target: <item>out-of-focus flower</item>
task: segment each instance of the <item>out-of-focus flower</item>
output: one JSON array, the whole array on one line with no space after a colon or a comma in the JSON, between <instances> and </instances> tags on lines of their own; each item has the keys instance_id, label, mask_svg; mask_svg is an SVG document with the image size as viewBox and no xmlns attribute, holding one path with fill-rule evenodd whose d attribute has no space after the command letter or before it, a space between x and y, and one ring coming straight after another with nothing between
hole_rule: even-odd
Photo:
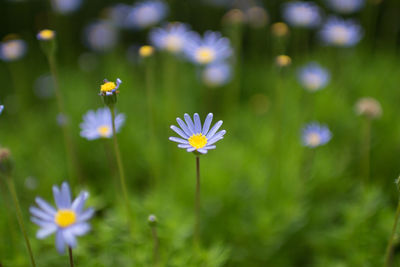
<instances>
[{"instance_id":1,"label":"out-of-focus flower","mask_svg":"<svg viewBox=\"0 0 400 267\"><path fill-rule=\"evenodd\" d=\"M161 50L165 50L172 53L178 53L182 52L188 39L194 34L189 31L189 26L182 23L176 22L174 23L169 23L166 27L153 29L150 33L150 40L152 44L156 47Z\"/></svg>"},{"instance_id":2,"label":"out-of-focus flower","mask_svg":"<svg viewBox=\"0 0 400 267\"><path fill-rule=\"evenodd\" d=\"M177 121L181 129L173 125L170 128L183 138L171 137L170 136L169 140L179 143L177 147L185 149L189 152L198 152L202 154L206 154L210 149L214 149L217 147L213 144L222 139L226 131L224 130L217 132L223 122L221 120L216 123L210 130L210 126L213 118L213 114L209 113L206 118L203 127L202 127L199 115L196 112L194 115L194 123L188 114L184 114L184 118L186 123L178 117Z\"/></svg>"},{"instance_id":3,"label":"out-of-focus flower","mask_svg":"<svg viewBox=\"0 0 400 267\"><path fill-rule=\"evenodd\" d=\"M129 14L127 19L128 23L132 24L136 28L142 29L150 27L156 25L166 17L168 11L168 7L164 2L155 0L147 0L149 1L139 2L135 4Z\"/></svg>"},{"instance_id":4,"label":"out-of-focus flower","mask_svg":"<svg viewBox=\"0 0 400 267\"><path fill-rule=\"evenodd\" d=\"M330 17L319 32L321 40L327 45L337 46L342 47L350 47L355 45L359 42L362 37L363 33L361 26L356 23L352 20L346 20L336 17Z\"/></svg>"},{"instance_id":5,"label":"out-of-focus flower","mask_svg":"<svg viewBox=\"0 0 400 267\"><path fill-rule=\"evenodd\" d=\"M41 30L37 35L37 39L42 41L46 41L53 40L55 36L55 31L48 29L43 29L45 30Z\"/></svg>"},{"instance_id":6,"label":"out-of-focus flower","mask_svg":"<svg viewBox=\"0 0 400 267\"><path fill-rule=\"evenodd\" d=\"M84 209L85 202L89 196L88 192L82 191L74 201L71 200L71 194L69 186L65 181L60 188L53 186L53 191L56 209L40 197L35 198L38 207L32 206L30 208L30 212L32 215L31 220L40 227L36 235L38 239L42 239L53 233L56 235L56 247L59 253L63 253L66 246L73 248L77 247L77 242L76 237L84 235L90 230L90 226L87 221L93 216L94 212L93 208Z\"/></svg>"},{"instance_id":7,"label":"out-of-focus flower","mask_svg":"<svg viewBox=\"0 0 400 267\"><path fill-rule=\"evenodd\" d=\"M148 221L149 226L153 227L156 226L158 221L156 216L152 214L150 216L149 214Z\"/></svg>"},{"instance_id":8,"label":"out-of-focus flower","mask_svg":"<svg viewBox=\"0 0 400 267\"><path fill-rule=\"evenodd\" d=\"M359 11L363 6L365 1L363 0L326 0L327 4L332 10L341 14L350 14Z\"/></svg>"},{"instance_id":9,"label":"out-of-focus flower","mask_svg":"<svg viewBox=\"0 0 400 267\"><path fill-rule=\"evenodd\" d=\"M125 4L119 3L107 9L107 16L113 23L115 25L118 27L127 29L132 28L133 28L133 24L129 21L129 16L132 11L133 6Z\"/></svg>"},{"instance_id":10,"label":"out-of-focus flower","mask_svg":"<svg viewBox=\"0 0 400 267\"><path fill-rule=\"evenodd\" d=\"M25 55L27 50L27 46L26 42L20 39L9 39L11 40L6 40L0 43L0 59L8 62L15 61L21 58Z\"/></svg>"},{"instance_id":11,"label":"out-of-focus flower","mask_svg":"<svg viewBox=\"0 0 400 267\"><path fill-rule=\"evenodd\" d=\"M221 63L212 64L207 66L206 66L202 73L202 78L204 83L209 86L212 87L216 87L224 85L230 81L231 75L231 68L229 64L223 62Z\"/></svg>"},{"instance_id":12,"label":"out-of-focus flower","mask_svg":"<svg viewBox=\"0 0 400 267\"><path fill-rule=\"evenodd\" d=\"M110 50L114 47L117 42L118 38L118 34L116 29L113 25L108 22L104 21L99 21L89 24L84 30L84 36L85 44L91 49L98 52L105 52Z\"/></svg>"},{"instance_id":13,"label":"out-of-focus flower","mask_svg":"<svg viewBox=\"0 0 400 267\"><path fill-rule=\"evenodd\" d=\"M46 74L40 76L35 80L33 89L36 96L42 99L47 99L53 96L54 92L54 82L53 78L50 74Z\"/></svg>"},{"instance_id":14,"label":"out-of-focus flower","mask_svg":"<svg viewBox=\"0 0 400 267\"><path fill-rule=\"evenodd\" d=\"M249 25L250 26L254 28L259 28L263 27L267 24L269 19L267 11L262 7L258 6L253 6L249 8L245 11L245 13L247 22Z\"/></svg>"},{"instance_id":15,"label":"out-of-focus flower","mask_svg":"<svg viewBox=\"0 0 400 267\"><path fill-rule=\"evenodd\" d=\"M356 103L355 108L356 113L361 116L364 116L371 119L375 119L381 117L382 113L382 109L381 105L376 99L369 97L359 99Z\"/></svg>"},{"instance_id":16,"label":"out-of-focus flower","mask_svg":"<svg viewBox=\"0 0 400 267\"><path fill-rule=\"evenodd\" d=\"M6 176L6 177L10 177L10 175L13 169L13 161L12 159L10 150L8 148L0 147L0 173Z\"/></svg>"},{"instance_id":17,"label":"out-of-focus flower","mask_svg":"<svg viewBox=\"0 0 400 267\"><path fill-rule=\"evenodd\" d=\"M0 105L0 113L1 115L4 109L4 105Z\"/></svg>"},{"instance_id":18,"label":"out-of-focus flower","mask_svg":"<svg viewBox=\"0 0 400 267\"><path fill-rule=\"evenodd\" d=\"M82 2L82 0L51 0L52 7L55 12L62 14L68 14L73 12L77 10L81 6Z\"/></svg>"},{"instance_id":19,"label":"out-of-focus flower","mask_svg":"<svg viewBox=\"0 0 400 267\"><path fill-rule=\"evenodd\" d=\"M275 58L276 65L279 67L286 67L290 65L292 60L291 59L289 56L285 55L280 55Z\"/></svg>"},{"instance_id":20,"label":"out-of-focus flower","mask_svg":"<svg viewBox=\"0 0 400 267\"><path fill-rule=\"evenodd\" d=\"M299 70L298 77L299 81L304 88L309 91L315 91L323 89L326 86L330 79L330 75L328 71L324 68L321 67L318 63L312 62L303 67Z\"/></svg>"},{"instance_id":21,"label":"out-of-focus flower","mask_svg":"<svg viewBox=\"0 0 400 267\"><path fill-rule=\"evenodd\" d=\"M145 58L149 57L154 54L154 49L153 47L148 45L144 45L139 48L139 53L140 57Z\"/></svg>"},{"instance_id":22,"label":"out-of-focus flower","mask_svg":"<svg viewBox=\"0 0 400 267\"><path fill-rule=\"evenodd\" d=\"M320 10L318 6L312 2L294 1L285 4L283 8L283 18L285 22L294 27L308 28L312 28L316 27L320 24L321 20Z\"/></svg>"},{"instance_id":23,"label":"out-of-focus flower","mask_svg":"<svg viewBox=\"0 0 400 267\"><path fill-rule=\"evenodd\" d=\"M58 113L60 114L57 114L56 121L58 125L62 127L68 124L69 122L69 118L66 114L62 113Z\"/></svg>"},{"instance_id":24,"label":"out-of-focus flower","mask_svg":"<svg viewBox=\"0 0 400 267\"><path fill-rule=\"evenodd\" d=\"M289 33L289 28L286 23L281 22L277 22L273 24L272 23L271 28L272 34L277 37L284 37L288 35Z\"/></svg>"},{"instance_id":25,"label":"out-of-focus flower","mask_svg":"<svg viewBox=\"0 0 400 267\"><path fill-rule=\"evenodd\" d=\"M83 121L80 125L81 130L80 135L88 140L93 140L101 138L112 138L112 118L110 110L107 108L101 108L96 111L89 110L83 117ZM125 114L117 114L115 120L115 125L117 133L119 132L125 121Z\"/></svg>"},{"instance_id":26,"label":"out-of-focus flower","mask_svg":"<svg viewBox=\"0 0 400 267\"><path fill-rule=\"evenodd\" d=\"M231 9L223 16L222 21L225 24L241 24L245 22L246 18L244 12L239 9Z\"/></svg>"},{"instance_id":27,"label":"out-of-focus flower","mask_svg":"<svg viewBox=\"0 0 400 267\"><path fill-rule=\"evenodd\" d=\"M328 127L315 122L314 122L305 126L302 131L302 141L303 145L309 147L313 148L316 147L323 145L330 141L332 137L332 135Z\"/></svg>"},{"instance_id":28,"label":"out-of-focus flower","mask_svg":"<svg viewBox=\"0 0 400 267\"><path fill-rule=\"evenodd\" d=\"M193 62L197 64L204 65L220 62L227 59L232 54L232 50L229 39L224 37L218 32L206 31L203 38L198 35L193 35L192 38L188 39L187 44L184 48L184 50L188 58Z\"/></svg>"}]
</instances>

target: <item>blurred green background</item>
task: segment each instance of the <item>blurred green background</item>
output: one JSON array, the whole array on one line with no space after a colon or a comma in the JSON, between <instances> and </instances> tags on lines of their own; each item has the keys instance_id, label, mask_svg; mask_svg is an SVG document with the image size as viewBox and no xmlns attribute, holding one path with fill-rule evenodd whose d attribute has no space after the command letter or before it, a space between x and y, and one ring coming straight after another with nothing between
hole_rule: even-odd
<instances>
[{"instance_id":1,"label":"blurred green background","mask_svg":"<svg viewBox=\"0 0 400 267\"><path fill-rule=\"evenodd\" d=\"M268 15L268 23L255 28L243 23L239 37L242 47L231 82L219 88L208 88L199 80L199 68L190 63L157 51L150 59L152 73L146 76L146 63L137 56L136 47L148 43L148 30L119 30L119 40L112 50L101 53L92 51L84 43L84 27L89 23L105 16L106 10L116 1L84 1L79 10L67 15L56 14L47 1L1 1L0 37L15 33L28 44L27 54L16 62L0 62L0 102L6 106L0 118L0 145L11 149L15 165L13 175L38 266L67 266L67 255L58 255L54 245L54 236L41 241L34 238L37 227L29 221L29 206L34 204L35 195L52 200L51 186L66 180L70 182L75 196L82 188L90 191L89 205L95 207L96 214L92 221L92 231L80 239L75 251L76 266L152 266L153 244L150 227L146 224L148 215L155 214L159 219L160 266L381 266L393 224L398 196L394 182L399 174L400 136L399 112L400 84L399 52L400 2L385 0L379 3L367 2L362 10L354 16L364 28L364 38L355 48L338 49L321 46L312 30L307 36L307 46L300 48L290 33L286 46L276 49L270 25L281 20L281 1L247 2L264 7ZM111 140L88 141L79 135L82 116L89 110L104 107L98 92L104 78L123 80L116 109L126 115L126 122L118 136L127 178L135 220L133 240L128 233L125 211L121 197ZM210 111L215 119L224 121L225 138L217 143L217 148L201 158L201 247L198 251L192 245L195 181L195 157L167 139L174 134L169 128L176 118L199 112L202 121ZM35 36L43 27L57 31L57 59L60 87L64 99L71 134L75 147L78 172L69 170L61 130L56 119L58 113L51 82L44 83L37 78L49 74L48 64ZM183 21L200 33L208 29L220 31L231 38L237 29L220 21L232 5L211 5L204 2L170 0L167 21ZM0 263L4 266L29 266L29 258L14 215L15 211L4 181L0 181ZM367 96L374 97L382 104L383 116L372 122L370 178L362 177L363 140L365 119L354 114L354 105L358 99ZM297 81L297 68L311 60L317 61L331 71L331 81L325 89L315 93L306 92ZM301 128L311 120L328 124L333 134L331 142L314 150L301 146ZM281 71L276 67L275 58L280 52L292 56L292 65ZM147 77L151 77L154 87L154 101L149 108L146 99ZM400 245L395 237L393 266L400 266ZM154 136L149 135L148 110L154 113ZM282 102L277 104L277 91ZM240 91L239 98L235 94L237 87Z\"/></svg>"}]
</instances>

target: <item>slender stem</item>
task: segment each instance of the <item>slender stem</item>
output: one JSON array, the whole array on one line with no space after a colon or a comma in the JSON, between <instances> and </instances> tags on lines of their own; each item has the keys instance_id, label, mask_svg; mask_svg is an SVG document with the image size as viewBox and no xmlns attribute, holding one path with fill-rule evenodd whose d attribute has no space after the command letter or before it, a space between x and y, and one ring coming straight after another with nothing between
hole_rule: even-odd
<instances>
[{"instance_id":1,"label":"slender stem","mask_svg":"<svg viewBox=\"0 0 400 267\"><path fill-rule=\"evenodd\" d=\"M199 234L200 214L200 160L199 155L196 155L196 188L195 207L195 222L194 235L194 239L195 245L199 245Z\"/></svg>"},{"instance_id":2,"label":"slender stem","mask_svg":"<svg viewBox=\"0 0 400 267\"><path fill-rule=\"evenodd\" d=\"M130 216L130 207L128 193L126 183L124 170L122 161L119 147L117 137L115 123L115 107L110 107L110 109L112 117L112 126L113 136L114 150L118 167L120 182L124 200L128 214L128 219Z\"/></svg>"},{"instance_id":3,"label":"slender stem","mask_svg":"<svg viewBox=\"0 0 400 267\"><path fill-rule=\"evenodd\" d=\"M392 252L393 242L397 227L398 221L400 214L400 200L399 200L395 217L395 221L393 226L392 231L387 247L385 257L385 266L387 267L391 265L391 256Z\"/></svg>"},{"instance_id":4,"label":"slender stem","mask_svg":"<svg viewBox=\"0 0 400 267\"><path fill-rule=\"evenodd\" d=\"M18 222L24 237L27 248L29 253L31 264L34 267L36 266L31 247L25 227L23 220L22 214L17 195L14 183L11 177L7 177L7 184L13 200L16 210L16 214Z\"/></svg>"},{"instance_id":5,"label":"slender stem","mask_svg":"<svg viewBox=\"0 0 400 267\"><path fill-rule=\"evenodd\" d=\"M364 132L363 148L363 153L362 158L363 156L362 165L362 174L365 180L365 182L368 182L370 177L370 153L371 133L371 120L368 118L366 118Z\"/></svg>"},{"instance_id":6,"label":"slender stem","mask_svg":"<svg viewBox=\"0 0 400 267\"><path fill-rule=\"evenodd\" d=\"M69 171L71 176L75 172L74 169L75 167L77 177L80 183L81 181L81 177L77 162L74 156L74 147L72 139L69 133L68 125L68 121L61 123L61 126L63 134L65 149L67 154L68 164ZM65 111L64 104L59 84L59 81L57 69L54 55L48 55L48 61L51 73L54 80L55 93L58 109L59 114L67 119L67 115Z\"/></svg>"},{"instance_id":7,"label":"slender stem","mask_svg":"<svg viewBox=\"0 0 400 267\"><path fill-rule=\"evenodd\" d=\"M69 257L70 267L74 267L74 263L73 258L72 248L70 247L68 247Z\"/></svg>"},{"instance_id":8,"label":"slender stem","mask_svg":"<svg viewBox=\"0 0 400 267\"><path fill-rule=\"evenodd\" d=\"M159 260L159 241L157 231L156 225L151 227L153 239L154 245L153 258L154 266L158 266Z\"/></svg>"}]
</instances>

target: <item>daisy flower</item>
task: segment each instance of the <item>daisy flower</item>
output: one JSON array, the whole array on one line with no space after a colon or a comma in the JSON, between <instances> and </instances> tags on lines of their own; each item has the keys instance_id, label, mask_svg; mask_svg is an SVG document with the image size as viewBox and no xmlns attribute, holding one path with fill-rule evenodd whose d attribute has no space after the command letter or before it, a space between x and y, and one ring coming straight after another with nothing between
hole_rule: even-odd
<instances>
[{"instance_id":1,"label":"daisy flower","mask_svg":"<svg viewBox=\"0 0 400 267\"><path fill-rule=\"evenodd\" d=\"M55 31L48 29L44 29L42 30L38 33L36 37L37 37L38 40L43 41L49 41L54 39L56 34Z\"/></svg>"},{"instance_id":2,"label":"daisy flower","mask_svg":"<svg viewBox=\"0 0 400 267\"><path fill-rule=\"evenodd\" d=\"M330 17L319 32L321 40L327 45L342 47L350 47L356 45L361 39L363 34L361 26L356 23L352 20L345 20L340 18L334 17Z\"/></svg>"},{"instance_id":3,"label":"daisy flower","mask_svg":"<svg viewBox=\"0 0 400 267\"><path fill-rule=\"evenodd\" d=\"M93 140L101 138L112 138L112 118L110 110L107 108L100 108L96 111L90 110L83 116L83 121L80 125L81 130L80 135L88 140ZM117 114L115 120L116 131L119 132L125 121L125 114Z\"/></svg>"},{"instance_id":4,"label":"daisy flower","mask_svg":"<svg viewBox=\"0 0 400 267\"><path fill-rule=\"evenodd\" d=\"M152 44L156 47L161 50L165 50L172 53L176 54L182 52L187 40L193 33L189 31L189 26L183 23L175 22L177 23L169 23L166 27L162 28L157 28L153 29L150 33L150 40Z\"/></svg>"},{"instance_id":5,"label":"daisy flower","mask_svg":"<svg viewBox=\"0 0 400 267\"><path fill-rule=\"evenodd\" d=\"M325 144L329 142L332 136L332 135L328 127L324 125L321 125L317 123L313 122L305 126L302 131L302 142L304 146L310 147L312 148L320 146Z\"/></svg>"},{"instance_id":6,"label":"daisy flower","mask_svg":"<svg viewBox=\"0 0 400 267\"><path fill-rule=\"evenodd\" d=\"M211 87L215 87L220 86L227 84L230 80L231 76L231 68L229 64L225 63L215 63L217 64L213 64L209 65L203 70L202 75L203 82L207 85Z\"/></svg>"},{"instance_id":7,"label":"daisy flower","mask_svg":"<svg viewBox=\"0 0 400 267\"><path fill-rule=\"evenodd\" d=\"M25 55L27 50L27 46L26 42L20 39L11 39L13 40L9 40L1 42L0 43L0 59L8 62L17 60L21 58Z\"/></svg>"},{"instance_id":8,"label":"daisy flower","mask_svg":"<svg viewBox=\"0 0 400 267\"><path fill-rule=\"evenodd\" d=\"M314 62L308 64L300 69L298 74L298 78L301 84L306 90L311 91L315 91L323 89L327 84L329 82L330 78L329 72L324 68L323 68L318 64Z\"/></svg>"},{"instance_id":9,"label":"daisy flower","mask_svg":"<svg viewBox=\"0 0 400 267\"><path fill-rule=\"evenodd\" d=\"M350 14L359 11L363 6L365 2L365 0L326 0L327 4L332 10L341 14Z\"/></svg>"},{"instance_id":10,"label":"daisy flower","mask_svg":"<svg viewBox=\"0 0 400 267\"><path fill-rule=\"evenodd\" d=\"M292 26L296 27L309 28L314 28L320 24L321 20L320 10L318 6L312 2L294 1L288 3L284 5L283 12L283 18L285 22Z\"/></svg>"},{"instance_id":11,"label":"daisy flower","mask_svg":"<svg viewBox=\"0 0 400 267\"><path fill-rule=\"evenodd\" d=\"M54 11L61 14L68 14L73 12L77 10L81 6L82 2L82 0L51 0L51 4Z\"/></svg>"},{"instance_id":12,"label":"daisy flower","mask_svg":"<svg viewBox=\"0 0 400 267\"><path fill-rule=\"evenodd\" d=\"M135 28L141 29L150 27L157 24L166 17L168 11L168 7L165 3L161 1L157 1L149 0L150 1L139 2L134 5L127 19Z\"/></svg>"},{"instance_id":13,"label":"daisy flower","mask_svg":"<svg viewBox=\"0 0 400 267\"><path fill-rule=\"evenodd\" d=\"M184 114L185 122L178 117L177 122L181 128L179 128L173 125L170 128L178 134L182 138L174 137L170 137L169 140L179 143L177 147L185 149L189 152L197 152L205 154L211 149L215 149L216 147L214 144L221 139L222 139L226 131L224 130L217 132L223 122L222 120L218 121L210 130L211 123L213 118L213 114L209 113L206 118L202 127L199 115L195 112L194 117L194 123L188 114Z\"/></svg>"},{"instance_id":14,"label":"daisy flower","mask_svg":"<svg viewBox=\"0 0 400 267\"><path fill-rule=\"evenodd\" d=\"M1 115L4 109L4 105L0 105L0 113Z\"/></svg>"},{"instance_id":15,"label":"daisy flower","mask_svg":"<svg viewBox=\"0 0 400 267\"><path fill-rule=\"evenodd\" d=\"M232 50L229 39L222 36L220 32L206 31L202 39L198 34L193 34L191 38L187 40L187 44L185 47L185 53L188 58L193 62L200 65L205 65L213 63L220 62L229 58L232 54Z\"/></svg>"},{"instance_id":16,"label":"daisy flower","mask_svg":"<svg viewBox=\"0 0 400 267\"><path fill-rule=\"evenodd\" d=\"M32 206L30 207L31 219L33 223L37 224L40 228L37 233L37 238L42 239L53 233L56 235L56 247L59 253L63 253L66 246L73 248L75 248L77 244L76 237L84 235L90 230L90 226L87 221L93 216L94 212L93 208L84 209L85 203L89 195L86 191L81 192L73 202L71 199L71 194L69 185L65 182L59 188L53 185L53 192L56 208L52 206L40 197L35 198L38 207Z\"/></svg>"},{"instance_id":17,"label":"daisy flower","mask_svg":"<svg viewBox=\"0 0 400 267\"><path fill-rule=\"evenodd\" d=\"M100 88L100 95L102 96L106 96L116 94L118 93L118 89L121 83L122 83L121 79L117 78L115 83L113 82L111 82L106 79L104 79L103 83Z\"/></svg>"}]
</instances>

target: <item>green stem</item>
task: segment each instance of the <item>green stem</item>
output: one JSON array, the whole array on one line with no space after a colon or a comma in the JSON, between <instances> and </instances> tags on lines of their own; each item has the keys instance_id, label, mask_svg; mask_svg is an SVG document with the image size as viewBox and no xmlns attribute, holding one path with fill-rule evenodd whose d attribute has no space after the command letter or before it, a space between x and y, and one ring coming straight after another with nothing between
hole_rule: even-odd
<instances>
[{"instance_id":1,"label":"green stem","mask_svg":"<svg viewBox=\"0 0 400 267\"><path fill-rule=\"evenodd\" d=\"M371 120L368 118L366 118L364 129L364 133L363 148L362 173L366 183L367 181L368 183L370 176L370 153L371 133Z\"/></svg>"},{"instance_id":2,"label":"green stem","mask_svg":"<svg viewBox=\"0 0 400 267\"><path fill-rule=\"evenodd\" d=\"M23 219L22 214L15 187L14 183L11 177L7 177L7 184L13 200L16 210L16 214L18 222L24 237L27 248L29 253L31 264L34 267L36 267L35 261L33 255L29 239L28 238L24 223L23 224Z\"/></svg>"},{"instance_id":3,"label":"green stem","mask_svg":"<svg viewBox=\"0 0 400 267\"><path fill-rule=\"evenodd\" d=\"M72 248L70 247L68 247L69 257L70 267L74 267L74 263L73 259Z\"/></svg>"},{"instance_id":4,"label":"green stem","mask_svg":"<svg viewBox=\"0 0 400 267\"><path fill-rule=\"evenodd\" d=\"M385 257L385 266L387 267L391 265L391 256L392 252L393 242L397 227L398 221L400 214L400 202L399 200L395 217L395 221L393 226L392 231L387 247Z\"/></svg>"},{"instance_id":5,"label":"green stem","mask_svg":"<svg viewBox=\"0 0 400 267\"><path fill-rule=\"evenodd\" d=\"M195 206L195 217L194 236L194 242L197 247L199 244L199 235L200 215L200 160L199 155L196 155L196 187Z\"/></svg>"},{"instance_id":6,"label":"green stem","mask_svg":"<svg viewBox=\"0 0 400 267\"><path fill-rule=\"evenodd\" d=\"M153 258L154 266L158 266L159 260L159 241L157 231L156 225L151 227L153 239L154 245Z\"/></svg>"},{"instance_id":7,"label":"green stem","mask_svg":"<svg viewBox=\"0 0 400 267\"><path fill-rule=\"evenodd\" d=\"M74 145L69 132L68 122L63 122L61 126L63 134L65 148L67 155L68 165L70 176L74 174L76 168L76 173L79 183L83 182L82 181L77 162L76 161L76 157L74 157ZM48 61L51 73L54 80L55 93L59 114L63 116L67 119L67 115L65 111L63 98L60 89L59 85L59 81L57 69L54 55L48 55Z\"/></svg>"},{"instance_id":8,"label":"green stem","mask_svg":"<svg viewBox=\"0 0 400 267\"><path fill-rule=\"evenodd\" d=\"M130 207L128 193L126 183L124 170L122 161L119 147L118 143L116 130L115 123L115 107L110 107L110 109L112 117L112 126L113 136L114 150L118 167L120 182L124 200L128 214L128 218L130 218ZM130 220L129 223L131 223Z\"/></svg>"}]
</instances>

